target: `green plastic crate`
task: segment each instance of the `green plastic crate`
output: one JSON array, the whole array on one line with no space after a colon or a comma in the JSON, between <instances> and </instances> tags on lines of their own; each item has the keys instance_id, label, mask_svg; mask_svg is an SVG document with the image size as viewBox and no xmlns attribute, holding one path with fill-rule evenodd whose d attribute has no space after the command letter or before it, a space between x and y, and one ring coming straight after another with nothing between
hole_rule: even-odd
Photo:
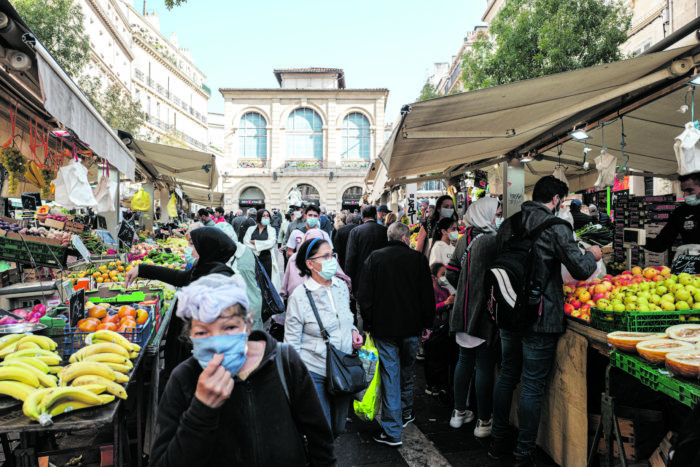
<instances>
[{"instance_id":1,"label":"green plastic crate","mask_svg":"<svg viewBox=\"0 0 700 467\"><path fill-rule=\"evenodd\" d=\"M119 303L128 302L126 303L140 302L145 301L146 297L145 293L138 291L128 295L119 295L115 297L109 298L92 297L88 300L94 303Z\"/></svg>"},{"instance_id":2,"label":"green plastic crate","mask_svg":"<svg viewBox=\"0 0 700 467\"><path fill-rule=\"evenodd\" d=\"M609 333L619 330L619 312L607 311L594 308L590 308L590 323L592 327L601 331Z\"/></svg>"},{"instance_id":3,"label":"green plastic crate","mask_svg":"<svg viewBox=\"0 0 700 467\"><path fill-rule=\"evenodd\" d=\"M37 265L43 265L51 267L57 267L61 266L65 267L68 254L68 248L64 246L54 245L26 240L26 246L23 241L0 236L0 258L16 262L31 264L30 257L26 249L28 249Z\"/></svg>"},{"instance_id":4,"label":"green plastic crate","mask_svg":"<svg viewBox=\"0 0 700 467\"><path fill-rule=\"evenodd\" d=\"M621 314L621 330L633 332L664 332L668 327L679 324L685 324L694 322L700 324L700 310L684 310L682 311L653 311L649 312L627 311Z\"/></svg>"}]
</instances>

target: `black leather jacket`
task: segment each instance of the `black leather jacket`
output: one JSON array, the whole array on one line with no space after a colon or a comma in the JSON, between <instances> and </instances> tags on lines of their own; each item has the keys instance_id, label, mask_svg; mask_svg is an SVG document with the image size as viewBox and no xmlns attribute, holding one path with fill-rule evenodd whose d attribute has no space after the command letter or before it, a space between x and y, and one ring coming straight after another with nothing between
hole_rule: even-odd
<instances>
[{"instance_id":1,"label":"black leather jacket","mask_svg":"<svg viewBox=\"0 0 700 467\"><path fill-rule=\"evenodd\" d=\"M596 270L596 260L591 252L582 253L576 243L571 229L564 225L554 225L545 230L540 236L536 244L536 263L534 270L539 276L539 282L544 285L543 301L543 313L538 319L526 332L553 333L563 333L565 329L564 300L561 266L563 264L575 279L584 280L591 276ZM549 217L553 215L549 208L540 203L532 201L527 201L520 206L523 213L522 220L526 231L532 231ZM504 221L498 231L497 240L499 252L505 240L512 236L512 216Z\"/></svg>"}]
</instances>

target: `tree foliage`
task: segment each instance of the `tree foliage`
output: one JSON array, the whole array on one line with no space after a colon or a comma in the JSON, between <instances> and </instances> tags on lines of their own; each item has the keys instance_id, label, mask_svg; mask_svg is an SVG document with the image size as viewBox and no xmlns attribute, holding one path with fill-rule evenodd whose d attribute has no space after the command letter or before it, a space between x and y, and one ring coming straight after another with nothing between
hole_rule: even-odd
<instances>
[{"instance_id":1,"label":"tree foliage","mask_svg":"<svg viewBox=\"0 0 700 467\"><path fill-rule=\"evenodd\" d=\"M187 0L164 0L165 5L169 10L176 6L180 6L181 4L186 3Z\"/></svg>"},{"instance_id":2,"label":"tree foliage","mask_svg":"<svg viewBox=\"0 0 700 467\"><path fill-rule=\"evenodd\" d=\"M619 0L612 1L590 0L506 0L504 5L490 25L488 34L479 33L472 49L465 53L462 63L462 78L466 91L523 80L615 61L624 58L619 46L626 41L632 16Z\"/></svg>"},{"instance_id":3,"label":"tree foliage","mask_svg":"<svg viewBox=\"0 0 700 467\"><path fill-rule=\"evenodd\" d=\"M139 102L134 100L123 88L116 84L111 84L103 89L102 81L98 78L85 76L80 79L79 85L88 99L99 112L111 128L123 130L136 136L144 120L144 116Z\"/></svg>"},{"instance_id":4,"label":"tree foliage","mask_svg":"<svg viewBox=\"0 0 700 467\"><path fill-rule=\"evenodd\" d=\"M440 95L433 84L427 82L422 89L420 96L418 100L422 101L435 98L440 97Z\"/></svg>"},{"instance_id":5,"label":"tree foliage","mask_svg":"<svg viewBox=\"0 0 700 467\"><path fill-rule=\"evenodd\" d=\"M84 34L83 21L84 17L80 6L75 4L73 0L12 0L15 8L36 36L66 72L75 79L89 60L90 43L88 37Z\"/></svg>"}]
</instances>

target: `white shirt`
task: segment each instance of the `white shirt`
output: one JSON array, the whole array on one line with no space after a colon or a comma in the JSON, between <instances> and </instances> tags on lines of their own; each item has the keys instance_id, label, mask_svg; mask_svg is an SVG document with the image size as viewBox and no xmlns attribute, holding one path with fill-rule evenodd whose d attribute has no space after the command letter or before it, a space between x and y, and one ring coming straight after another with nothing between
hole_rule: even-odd
<instances>
[{"instance_id":1,"label":"white shirt","mask_svg":"<svg viewBox=\"0 0 700 467\"><path fill-rule=\"evenodd\" d=\"M446 266L448 264L455 249L455 247L442 241L436 241L432 246L429 260L429 264L441 263Z\"/></svg>"},{"instance_id":2,"label":"white shirt","mask_svg":"<svg viewBox=\"0 0 700 467\"><path fill-rule=\"evenodd\" d=\"M295 229L290 233L290 237L287 242L286 247L291 249L296 252L299 246L303 243L305 234L299 230ZM319 229L323 236L323 239L327 241L332 250L333 245L329 235L324 231Z\"/></svg>"}]
</instances>

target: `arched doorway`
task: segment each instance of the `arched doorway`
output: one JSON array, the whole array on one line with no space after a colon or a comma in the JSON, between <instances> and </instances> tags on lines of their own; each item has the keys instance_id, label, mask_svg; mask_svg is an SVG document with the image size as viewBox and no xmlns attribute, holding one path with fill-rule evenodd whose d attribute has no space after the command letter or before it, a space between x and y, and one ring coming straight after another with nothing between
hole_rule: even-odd
<instances>
[{"instance_id":1,"label":"arched doorway","mask_svg":"<svg viewBox=\"0 0 700 467\"><path fill-rule=\"evenodd\" d=\"M343 192L341 210L348 210L352 212L360 209L361 201L363 190L360 186L354 186L347 189Z\"/></svg>"},{"instance_id":2,"label":"arched doorway","mask_svg":"<svg viewBox=\"0 0 700 467\"><path fill-rule=\"evenodd\" d=\"M258 209L265 208L265 194L257 187L251 186L246 188L240 193L239 198L239 206L241 209L254 208Z\"/></svg>"},{"instance_id":3,"label":"arched doorway","mask_svg":"<svg viewBox=\"0 0 700 467\"><path fill-rule=\"evenodd\" d=\"M320 207L320 195L317 189L313 186L309 184L299 184L297 187L301 194L303 203L306 204L314 204Z\"/></svg>"}]
</instances>

